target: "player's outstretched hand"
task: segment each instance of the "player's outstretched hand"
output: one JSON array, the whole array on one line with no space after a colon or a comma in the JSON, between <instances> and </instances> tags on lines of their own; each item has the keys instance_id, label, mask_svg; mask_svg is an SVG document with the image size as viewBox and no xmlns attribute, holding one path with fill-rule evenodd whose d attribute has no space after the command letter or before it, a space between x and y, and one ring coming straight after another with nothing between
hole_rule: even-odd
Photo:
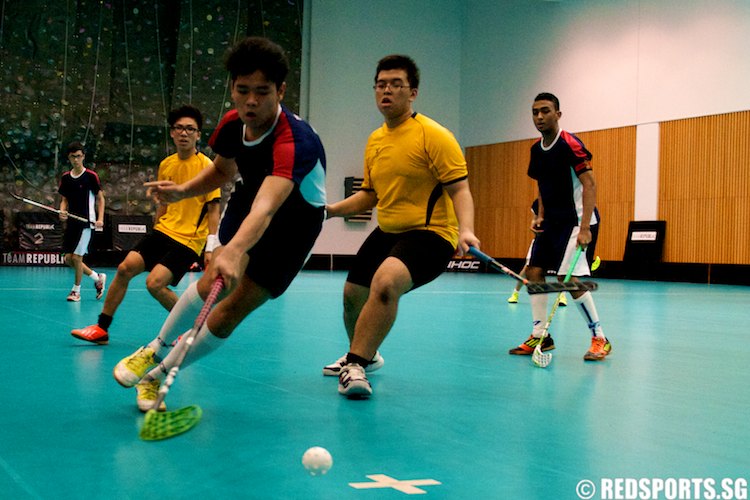
<instances>
[{"instance_id":1,"label":"player's outstretched hand","mask_svg":"<svg viewBox=\"0 0 750 500\"><path fill-rule=\"evenodd\" d=\"M153 181L145 182L144 185L147 189L147 196L151 197L156 204L166 204L178 201L182 198L182 192L179 185L172 181L166 180L162 180L160 181Z\"/></svg>"}]
</instances>

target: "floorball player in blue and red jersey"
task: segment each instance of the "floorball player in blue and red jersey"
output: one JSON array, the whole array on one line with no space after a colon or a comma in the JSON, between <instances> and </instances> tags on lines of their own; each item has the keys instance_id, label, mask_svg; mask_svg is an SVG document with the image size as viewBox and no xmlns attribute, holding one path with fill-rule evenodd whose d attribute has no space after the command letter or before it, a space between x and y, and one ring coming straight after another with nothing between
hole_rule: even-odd
<instances>
[{"instance_id":1,"label":"floorball player in blue and red jersey","mask_svg":"<svg viewBox=\"0 0 750 500\"><path fill-rule=\"evenodd\" d=\"M532 108L534 124L543 137L532 145L528 175L537 182L539 207L538 212L532 223L532 230L537 234L532 250L526 276L531 282L544 282L546 271L555 271L560 281L567 274L577 247L587 247L592 241L591 225L598 223L595 215L596 195L596 185L590 161L593 156L576 136L560 129L558 122L561 116L558 98L551 93L541 93L535 98ZM591 292L570 292L578 309L585 320L591 333L591 346L584 356L584 360L601 361L611 352L611 344L603 332ZM533 323L533 332L525 342L510 350L509 354L530 355L541 340L543 351L554 349L554 343L548 334L542 339L547 311L547 294L530 295ZM573 277L590 275L589 263L583 254L572 271Z\"/></svg>"},{"instance_id":2,"label":"floorball player in blue and red jersey","mask_svg":"<svg viewBox=\"0 0 750 500\"><path fill-rule=\"evenodd\" d=\"M235 108L222 119L209 142L215 153L214 165L181 186L164 180L147 184L158 198L168 202L203 193L232 181L239 174L241 179L227 204L219 229L220 245L201 279L188 287L170 313L157 338L120 362L115 368L114 376L121 385L137 387L139 408L145 412L154 405L160 384L176 361L178 353L174 350L161 359L159 351L192 326L215 279L220 275L225 281L225 291L195 338L183 367L222 345L243 319L267 301L282 294L302 267L322 227L325 203L325 156L321 141L311 127L280 104L285 92L288 63L282 48L265 38L250 37L241 41L228 52L225 64L231 76L231 95Z\"/></svg>"}]
</instances>

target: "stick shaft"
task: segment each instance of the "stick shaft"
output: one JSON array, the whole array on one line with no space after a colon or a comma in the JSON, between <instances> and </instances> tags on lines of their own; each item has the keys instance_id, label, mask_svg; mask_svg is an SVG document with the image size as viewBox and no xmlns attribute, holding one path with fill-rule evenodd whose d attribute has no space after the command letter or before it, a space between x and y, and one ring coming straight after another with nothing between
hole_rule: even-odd
<instances>
[{"instance_id":1,"label":"stick shaft","mask_svg":"<svg viewBox=\"0 0 750 500\"><path fill-rule=\"evenodd\" d=\"M209 293L194 323L192 328L175 349L180 349L177 355L174 365L170 369L164 382L161 386L159 390L158 396L152 408L157 410L165 398L179 371L180 367L184 360L196 336L203 325L206 321L211 309L215 303L219 294L224 287L224 279L219 275L213 283Z\"/></svg>"},{"instance_id":2,"label":"stick shaft","mask_svg":"<svg viewBox=\"0 0 750 500\"><path fill-rule=\"evenodd\" d=\"M469 253L482 261L487 263L495 269L519 281L525 285L529 283L528 280L483 252L475 247L469 247Z\"/></svg>"},{"instance_id":3,"label":"stick shaft","mask_svg":"<svg viewBox=\"0 0 750 500\"><path fill-rule=\"evenodd\" d=\"M543 329L541 339L543 339L548 335L548 331L552 321L562 299L562 297L565 292L560 292L557 296ZM569 282L584 248L578 245L573 260L564 279L563 283Z\"/></svg>"},{"instance_id":4,"label":"stick shaft","mask_svg":"<svg viewBox=\"0 0 750 500\"><path fill-rule=\"evenodd\" d=\"M11 193L15 198L28 204L50 211L59 214L61 213L61 211L51 206L46 205L24 197L19 196L15 194ZM89 220L76 214L68 213L68 217L82 222L91 223Z\"/></svg>"}]
</instances>

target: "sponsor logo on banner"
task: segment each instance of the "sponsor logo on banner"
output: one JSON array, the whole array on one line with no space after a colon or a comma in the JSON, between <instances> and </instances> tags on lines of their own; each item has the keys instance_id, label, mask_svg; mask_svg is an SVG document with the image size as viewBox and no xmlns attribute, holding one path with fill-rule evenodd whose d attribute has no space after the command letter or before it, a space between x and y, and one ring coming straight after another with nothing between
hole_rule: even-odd
<instances>
[{"instance_id":1,"label":"sponsor logo on banner","mask_svg":"<svg viewBox=\"0 0 750 500\"><path fill-rule=\"evenodd\" d=\"M481 263L479 260L459 259L453 259L447 263L446 271L461 272L478 272L481 267Z\"/></svg>"},{"instance_id":2,"label":"sponsor logo on banner","mask_svg":"<svg viewBox=\"0 0 750 500\"><path fill-rule=\"evenodd\" d=\"M23 227L29 230L55 230L55 224L35 223L27 223L23 225Z\"/></svg>"},{"instance_id":3,"label":"sponsor logo on banner","mask_svg":"<svg viewBox=\"0 0 750 500\"><path fill-rule=\"evenodd\" d=\"M631 237L631 241L657 241L657 231L633 231Z\"/></svg>"},{"instance_id":4,"label":"sponsor logo on banner","mask_svg":"<svg viewBox=\"0 0 750 500\"><path fill-rule=\"evenodd\" d=\"M36 252L14 251L12 252L3 252L0 264L6 266L30 266L43 267L62 266L66 265L63 254L56 252Z\"/></svg>"},{"instance_id":5,"label":"sponsor logo on banner","mask_svg":"<svg viewBox=\"0 0 750 500\"><path fill-rule=\"evenodd\" d=\"M119 223L118 226L118 230L120 233L137 234L143 234L147 233L147 226L142 224L131 224Z\"/></svg>"}]
</instances>

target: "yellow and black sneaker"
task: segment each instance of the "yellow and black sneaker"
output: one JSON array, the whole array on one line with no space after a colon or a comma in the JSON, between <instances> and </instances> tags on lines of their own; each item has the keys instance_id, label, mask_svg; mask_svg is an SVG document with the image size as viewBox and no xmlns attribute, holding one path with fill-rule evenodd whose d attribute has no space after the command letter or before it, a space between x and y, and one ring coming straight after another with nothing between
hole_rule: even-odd
<instances>
[{"instance_id":1,"label":"yellow and black sneaker","mask_svg":"<svg viewBox=\"0 0 750 500\"><path fill-rule=\"evenodd\" d=\"M601 262L601 260L599 256L596 256L590 268L591 272L593 272L597 270L600 266Z\"/></svg>"},{"instance_id":2,"label":"yellow and black sneaker","mask_svg":"<svg viewBox=\"0 0 750 500\"><path fill-rule=\"evenodd\" d=\"M531 335L526 341L518 346L509 350L509 354L514 355L531 355L539 343L540 339ZM555 349L554 341L551 336L546 335L542 343L541 351L547 351Z\"/></svg>"}]
</instances>

